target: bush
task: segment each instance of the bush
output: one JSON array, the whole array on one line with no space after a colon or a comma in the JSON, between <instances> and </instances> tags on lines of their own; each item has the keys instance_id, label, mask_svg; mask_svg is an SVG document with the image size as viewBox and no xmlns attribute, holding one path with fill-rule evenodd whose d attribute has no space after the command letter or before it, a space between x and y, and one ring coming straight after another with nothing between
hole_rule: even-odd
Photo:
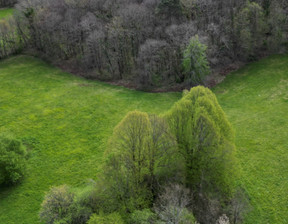
<instances>
[{"instance_id":1,"label":"bush","mask_svg":"<svg viewBox=\"0 0 288 224\"><path fill-rule=\"evenodd\" d=\"M14 184L20 181L23 177L25 173L26 165L26 161L25 157L26 155L26 151L21 142L12 138L4 136L0 136L0 185L5 184Z\"/></svg>"},{"instance_id":2,"label":"bush","mask_svg":"<svg viewBox=\"0 0 288 224\"><path fill-rule=\"evenodd\" d=\"M76 194L71 188L66 185L64 185L57 187L52 187L50 191L46 195L44 200L41 206L40 215L40 219L45 223L50 224L54 223L77 224L85 224L90 217L92 213L92 209L83 202L87 201L80 196Z\"/></svg>"},{"instance_id":3,"label":"bush","mask_svg":"<svg viewBox=\"0 0 288 224\"><path fill-rule=\"evenodd\" d=\"M41 206L40 215L40 219L45 223L54 223L62 221L67 221L65 222L70 223L71 209L73 204L74 198L75 195L67 185L63 185L63 186L56 187L52 187L50 191L46 194L45 198Z\"/></svg>"},{"instance_id":4,"label":"bush","mask_svg":"<svg viewBox=\"0 0 288 224\"><path fill-rule=\"evenodd\" d=\"M88 224L124 224L124 222L121 216L117 213L112 213L108 215L101 214L97 215L98 214L94 214L87 223Z\"/></svg>"}]
</instances>

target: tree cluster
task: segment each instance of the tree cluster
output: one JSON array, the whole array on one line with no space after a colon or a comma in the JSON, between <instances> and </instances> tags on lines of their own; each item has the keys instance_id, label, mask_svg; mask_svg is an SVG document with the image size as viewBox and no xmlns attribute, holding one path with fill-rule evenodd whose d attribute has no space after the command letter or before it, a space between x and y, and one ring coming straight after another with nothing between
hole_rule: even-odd
<instances>
[{"instance_id":1,"label":"tree cluster","mask_svg":"<svg viewBox=\"0 0 288 224\"><path fill-rule=\"evenodd\" d=\"M94 212L87 224L98 223L163 223L173 223L194 224L195 220L201 223L224 223L228 218L225 214L236 223L241 219L243 194L236 194L237 162L235 157L234 134L230 124L218 103L216 97L209 89L199 86L184 92L184 96L166 113L160 116L148 114L144 112L135 111L129 112L126 116L115 128L108 144L102 171L94 185L92 194L88 194L90 205L90 215ZM47 223L59 223L46 221L43 217L57 217L62 217L62 211L66 218L78 212L71 212L75 207L72 193L60 194L61 200L57 203L53 200L58 197L58 192L53 189L47 194L42 206L41 218ZM62 204L69 207L63 209ZM66 223L74 223L73 220ZM50 210L54 212L51 216Z\"/></svg>"},{"instance_id":2,"label":"tree cluster","mask_svg":"<svg viewBox=\"0 0 288 224\"><path fill-rule=\"evenodd\" d=\"M266 54L283 51L287 38L287 21L288 3L284 0L255 0L251 1L241 0L136 0L87 0L83 1L69 0L20 0L17 8L22 16L18 19L25 22L25 27L29 28L30 45L36 50L52 61L70 64L71 70L80 70L90 77L106 80L127 80L147 87L168 85L185 82L191 73L186 71L187 58L192 49L189 45L191 38L198 34L201 43L206 45L208 61L214 71L218 71L238 61L246 62ZM190 57L195 68L196 76L201 76L207 72L202 70L198 75L197 64L198 58ZM189 84L196 85L195 80L190 79ZM26 31L20 33L26 35ZM203 58L200 52L200 60Z\"/></svg>"}]
</instances>

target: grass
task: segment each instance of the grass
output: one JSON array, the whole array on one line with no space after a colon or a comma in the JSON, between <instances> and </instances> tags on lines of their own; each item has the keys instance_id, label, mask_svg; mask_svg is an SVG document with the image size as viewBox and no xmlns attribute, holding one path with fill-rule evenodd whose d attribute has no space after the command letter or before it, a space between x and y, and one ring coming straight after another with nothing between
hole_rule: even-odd
<instances>
[{"instance_id":1,"label":"grass","mask_svg":"<svg viewBox=\"0 0 288 224\"><path fill-rule=\"evenodd\" d=\"M254 63L253 63L238 71L229 75L224 82L214 89L220 104L226 112L236 131L236 142L238 153L238 157L242 166L243 172L241 183L246 189L250 198L253 208L245 221L252 224L261 223L281 224L288 223L288 115L288 56L273 56Z\"/></svg>"},{"instance_id":2,"label":"grass","mask_svg":"<svg viewBox=\"0 0 288 224\"><path fill-rule=\"evenodd\" d=\"M90 178L96 179L98 170L107 141L117 123L123 118L128 111L135 109L152 113L160 113L168 109L179 98L180 94L153 94L133 91L120 87L116 87L72 76L48 65L41 61L30 57L19 56L0 62L0 132L10 132L30 145L30 153L28 174L23 183L15 188L1 190L0 197L0 223L16 223L14 224L25 223L29 224L38 223L38 212L45 192L52 186L66 183L75 186L79 186L85 183Z\"/></svg>"},{"instance_id":3,"label":"grass","mask_svg":"<svg viewBox=\"0 0 288 224\"><path fill-rule=\"evenodd\" d=\"M111 134L115 125L121 120L128 111L137 109L143 111L159 114L167 110L181 97L181 93L147 93L130 90L80 78L63 72L35 58L24 56L17 56L0 62L0 132L11 133L24 141L29 150L29 159L28 174L21 184L12 188L0 189L0 223L11 224L28 224L39 223L38 212L45 193L51 186L65 184L76 186L83 186L90 178L96 179L108 138ZM238 158L242 166L243 174L241 184L247 189L253 209L246 218L245 223L288 223L288 131L288 56L273 56L250 65L228 76L225 81L214 89L220 103L236 130L236 143L238 150Z\"/></svg>"},{"instance_id":4,"label":"grass","mask_svg":"<svg viewBox=\"0 0 288 224\"><path fill-rule=\"evenodd\" d=\"M10 8L6 8L8 9L0 9L0 20L8 17L12 16L12 15L14 11L14 9Z\"/></svg>"}]
</instances>

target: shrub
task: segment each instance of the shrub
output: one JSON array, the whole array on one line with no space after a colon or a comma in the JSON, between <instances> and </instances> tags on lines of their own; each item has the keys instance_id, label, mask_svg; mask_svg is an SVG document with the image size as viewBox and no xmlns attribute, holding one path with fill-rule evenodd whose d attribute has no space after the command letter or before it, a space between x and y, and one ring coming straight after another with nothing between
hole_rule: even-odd
<instances>
[{"instance_id":1,"label":"shrub","mask_svg":"<svg viewBox=\"0 0 288 224\"><path fill-rule=\"evenodd\" d=\"M90 217L92 213L92 209L82 202L87 201L77 195L71 188L66 185L63 185L58 187L52 187L50 191L46 195L44 200L41 206L40 215L40 219L45 223L50 224L54 223L77 224L85 224Z\"/></svg>"},{"instance_id":2,"label":"shrub","mask_svg":"<svg viewBox=\"0 0 288 224\"><path fill-rule=\"evenodd\" d=\"M0 136L0 185L3 184L14 184L20 181L23 176L24 176L26 167L26 161L25 157L26 155L26 151L21 142L21 141L5 136Z\"/></svg>"},{"instance_id":3,"label":"shrub","mask_svg":"<svg viewBox=\"0 0 288 224\"><path fill-rule=\"evenodd\" d=\"M66 223L71 223L71 219L72 207L75 195L67 185L63 185L63 186L56 187L52 187L50 191L46 194L45 198L41 206L40 215L40 219L45 223L54 223L62 221L66 221Z\"/></svg>"},{"instance_id":4,"label":"shrub","mask_svg":"<svg viewBox=\"0 0 288 224\"><path fill-rule=\"evenodd\" d=\"M124 224L124 222L122 218L117 212L106 215L102 214L96 215L98 214L94 214L87 223L88 224Z\"/></svg>"}]
</instances>

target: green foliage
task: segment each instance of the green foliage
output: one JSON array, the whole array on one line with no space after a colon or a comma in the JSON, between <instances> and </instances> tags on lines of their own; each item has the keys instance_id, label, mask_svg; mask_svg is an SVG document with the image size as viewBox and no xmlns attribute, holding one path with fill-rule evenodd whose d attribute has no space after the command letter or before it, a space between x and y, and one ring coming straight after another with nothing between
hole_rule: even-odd
<instances>
[{"instance_id":1,"label":"green foliage","mask_svg":"<svg viewBox=\"0 0 288 224\"><path fill-rule=\"evenodd\" d=\"M14 184L20 181L23 177L25 173L26 169L26 149L25 149L20 141L7 136L1 135L0 138L0 185L5 184Z\"/></svg>"},{"instance_id":2,"label":"green foliage","mask_svg":"<svg viewBox=\"0 0 288 224\"><path fill-rule=\"evenodd\" d=\"M183 54L183 60L182 64L184 69L185 80L187 84L192 85L194 85L203 84L204 78L210 73L210 69L208 61L206 55L206 51L207 47L203 44L201 44L197 35L195 37L191 38L191 39L188 45Z\"/></svg>"},{"instance_id":3,"label":"green foliage","mask_svg":"<svg viewBox=\"0 0 288 224\"><path fill-rule=\"evenodd\" d=\"M42 203L40 213L39 215L42 222L49 224L51 223L64 224L85 224L89 218L91 216L92 212L91 208L87 206L85 202L85 198L81 195L77 197L77 195L71 188L66 185L63 185L58 187L54 187L47 193L43 202Z\"/></svg>"},{"instance_id":4,"label":"green foliage","mask_svg":"<svg viewBox=\"0 0 288 224\"><path fill-rule=\"evenodd\" d=\"M121 216L117 213L113 213L106 215L102 214L96 215L98 214L94 214L87 223L88 224L124 224L124 222Z\"/></svg>"},{"instance_id":5,"label":"green foliage","mask_svg":"<svg viewBox=\"0 0 288 224\"><path fill-rule=\"evenodd\" d=\"M152 204L153 190L155 191L161 175L167 176L167 172L163 172L169 164L173 164L172 158L176 145L173 137L170 133L165 121L161 118L155 115L149 115L143 112L134 111L128 113L126 116L115 128L106 153L107 157L104 176L104 181L109 189L108 192L115 194L111 197L117 200L114 204L122 204L122 209L130 211L137 209L145 208Z\"/></svg>"},{"instance_id":6,"label":"green foliage","mask_svg":"<svg viewBox=\"0 0 288 224\"><path fill-rule=\"evenodd\" d=\"M130 217L130 222L128 223L135 224L148 224L155 223L157 219L157 217L155 213L154 213L149 209L146 209L142 210L137 210L132 213Z\"/></svg>"},{"instance_id":7,"label":"green foliage","mask_svg":"<svg viewBox=\"0 0 288 224\"><path fill-rule=\"evenodd\" d=\"M59 222L60 223L62 222L71 223L71 208L73 204L74 198L74 194L68 186L64 185L62 186L50 188L52 189L47 193L43 202L41 206L40 217L41 221L45 223L55 223Z\"/></svg>"},{"instance_id":8,"label":"green foliage","mask_svg":"<svg viewBox=\"0 0 288 224\"><path fill-rule=\"evenodd\" d=\"M234 134L230 124L228 121L215 96L208 88L199 86L194 88L172 107L171 111L166 116L171 128L175 135L179 146L180 152L186 160L186 183L193 189L197 189L202 192L222 192L222 194L227 196L233 192L233 178L235 174L235 157Z\"/></svg>"}]
</instances>

